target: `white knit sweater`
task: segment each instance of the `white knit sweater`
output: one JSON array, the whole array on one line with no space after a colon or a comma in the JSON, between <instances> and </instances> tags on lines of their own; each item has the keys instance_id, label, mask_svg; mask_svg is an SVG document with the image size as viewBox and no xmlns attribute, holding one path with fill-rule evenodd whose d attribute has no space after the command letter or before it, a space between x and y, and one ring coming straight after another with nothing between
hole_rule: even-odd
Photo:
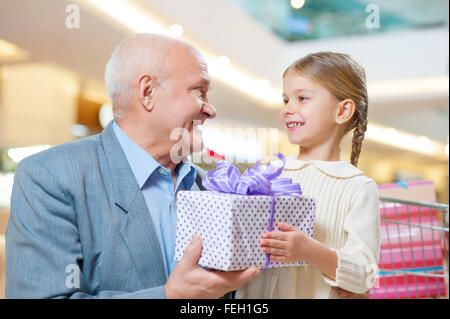
<instances>
[{"instance_id":1,"label":"white knit sweater","mask_svg":"<svg viewBox=\"0 0 450 319\"><path fill-rule=\"evenodd\" d=\"M336 281L331 281L315 268L311 266L288 267L264 270L261 274L247 284L237 292L236 298L338 298L337 293L330 287L337 286L355 293L364 293L370 288L375 276L379 257L380 243L380 227L377 185L371 178L365 177L361 171L349 163L344 161L333 162L321 161L301 161L292 156L287 158L286 165L281 177L288 177L300 184L304 195L315 198L316 202L316 210L314 230L314 238L321 242L326 246L335 250L338 256L338 267L336 271Z\"/></svg>"}]
</instances>

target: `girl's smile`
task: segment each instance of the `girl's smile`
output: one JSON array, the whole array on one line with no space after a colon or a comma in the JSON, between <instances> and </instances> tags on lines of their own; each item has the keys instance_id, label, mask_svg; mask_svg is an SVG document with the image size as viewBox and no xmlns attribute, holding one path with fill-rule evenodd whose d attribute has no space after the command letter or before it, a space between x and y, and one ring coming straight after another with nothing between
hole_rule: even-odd
<instances>
[{"instance_id":1,"label":"girl's smile","mask_svg":"<svg viewBox=\"0 0 450 319\"><path fill-rule=\"evenodd\" d=\"M288 130L289 131L294 131L298 129L299 129L305 125L305 122L303 121L288 121L285 123Z\"/></svg>"}]
</instances>

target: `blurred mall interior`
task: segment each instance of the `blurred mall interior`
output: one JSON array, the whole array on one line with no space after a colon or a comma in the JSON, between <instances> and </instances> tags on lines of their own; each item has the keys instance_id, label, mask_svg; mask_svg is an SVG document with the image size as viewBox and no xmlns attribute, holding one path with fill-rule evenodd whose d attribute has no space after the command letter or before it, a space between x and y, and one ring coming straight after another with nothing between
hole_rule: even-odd
<instances>
[{"instance_id":1,"label":"blurred mall interior","mask_svg":"<svg viewBox=\"0 0 450 319\"><path fill-rule=\"evenodd\" d=\"M291 62L309 53L326 50L348 53L358 60L366 69L369 93L369 125L358 167L379 184L419 181L432 181L438 203L449 204L449 58L448 0L376 0L308 0L304 1L288 0L109 0L16 0L0 2L0 286L3 282L4 238L15 168L22 158L49 147L100 132L112 117L110 103L104 85L103 78L106 61L114 48L126 35L137 32L159 32L187 40L200 49L207 59L212 85L210 99L217 109L217 118L207 123L203 131L205 143L204 158L218 158L233 156L249 164L239 164L243 170L264 155L278 151L286 155L295 155L298 149L290 145L279 123L279 112L282 106L282 73ZM368 23L370 4L374 4L379 14L379 25ZM342 146L342 159L349 160L351 140L348 136ZM264 132L256 136L251 132Z\"/></svg>"}]
</instances>

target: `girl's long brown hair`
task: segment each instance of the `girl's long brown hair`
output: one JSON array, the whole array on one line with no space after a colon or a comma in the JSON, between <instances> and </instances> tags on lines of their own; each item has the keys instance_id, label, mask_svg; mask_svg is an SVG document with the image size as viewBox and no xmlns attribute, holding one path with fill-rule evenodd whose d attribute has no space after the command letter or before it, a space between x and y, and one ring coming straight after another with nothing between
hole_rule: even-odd
<instances>
[{"instance_id":1,"label":"girl's long brown hair","mask_svg":"<svg viewBox=\"0 0 450 319\"><path fill-rule=\"evenodd\" d=\"M352 99L356 106L355 112L347 128L347 132L354 129L352 143L352 149L350 161L352 165L357 166L360 153L362 148L362 144L367 126L368 104L368 97L366 83L366 77L364 69L353 58L346 54L331 52L319 52L308 55L296 61L285 70L283 78L289 70L295 70L301 75L306 77L316 82L327 89L340 101L347 99Z\"/></svg>"}]
</instances>

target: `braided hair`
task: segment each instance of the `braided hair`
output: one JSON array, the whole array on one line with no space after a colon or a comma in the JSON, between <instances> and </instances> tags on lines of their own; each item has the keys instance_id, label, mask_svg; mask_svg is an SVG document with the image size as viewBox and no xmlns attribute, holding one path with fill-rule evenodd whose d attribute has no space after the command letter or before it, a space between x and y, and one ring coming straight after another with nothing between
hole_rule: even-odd
<instances>
[{"instance_id":1,"label":"braided hair","mask_svg":"<svg viewBox=\"0 0 450 319\"><path fill-rule=\"evenodd\" d=\"M360 153L362 148L362 144L367 127L367 109L368 111L367 105L364 105L358 109L353 116L355 124L355 128L353 134L352 142L351 163L352 165L357 166Z\"/></svg>"}]
</instances>

